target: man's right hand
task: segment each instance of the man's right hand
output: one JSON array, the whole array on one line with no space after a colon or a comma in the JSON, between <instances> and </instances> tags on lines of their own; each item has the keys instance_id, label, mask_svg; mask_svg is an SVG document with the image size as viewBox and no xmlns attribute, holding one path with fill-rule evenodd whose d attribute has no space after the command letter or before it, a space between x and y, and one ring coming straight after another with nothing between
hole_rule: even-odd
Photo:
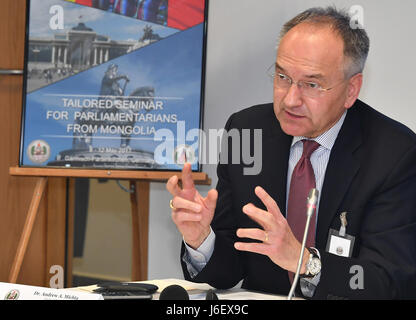
<instances>
[{"instance_id":1,"label":"man's right hand","mask_svg":"<svg viewBox=\"0 0 416 320\"><path fill-rule=\"evenodd\" d=\"M199 247L209 235L210 231L210 225L212 221L217 202L218 194L216 190L212 188L208 193L206 198L202 197L196 189L192 177L191 164L187 163L183 166L182 175L182 189L178 184L179 180L177 176L172 176L168 181L166 185L167 190L173 195L172 204L174 208L172 210L172 219L188 245L195 249Z\"/></svg>"}]
</instances>

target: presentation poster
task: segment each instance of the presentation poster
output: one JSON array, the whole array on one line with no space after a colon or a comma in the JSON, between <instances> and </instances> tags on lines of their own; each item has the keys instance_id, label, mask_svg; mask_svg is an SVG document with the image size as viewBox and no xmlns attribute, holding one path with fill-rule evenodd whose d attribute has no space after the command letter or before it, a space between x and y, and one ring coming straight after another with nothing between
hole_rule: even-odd
<instances>
[{"instance_id":1,"label":"presentation poster","mask_svg":"<svg viewBox=\"0 0 416 320\"><path fill-rule=\"evenodd\" d=\"M201 0L29 0L28 11L21 143L20 152L20 165L30 167L54 167L104 169L180 170L184 162L191 162L193 170L199 170L199 144L203 104L206 28L206 2Z\"/></svg>"}]
</instances>

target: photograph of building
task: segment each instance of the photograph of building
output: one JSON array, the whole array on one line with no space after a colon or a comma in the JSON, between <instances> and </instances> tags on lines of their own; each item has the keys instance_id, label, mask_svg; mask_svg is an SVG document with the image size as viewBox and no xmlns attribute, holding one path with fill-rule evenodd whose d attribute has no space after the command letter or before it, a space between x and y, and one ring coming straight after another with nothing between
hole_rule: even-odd
<instances>
[{"instance_id":1,"label":"photograph of building","mask_svg":"<svg viewBox=\"0 0 416 320\"><path fill-rule=\"evenodd\" d=\"M28 80L27 87L27 91L31 92L47 85L63 79L67 77L101 64L162 39L163 38L154 32L151 25L145 24L142 30L142 36L135 40L115 40L106 35L102 35L86 25L86 23L80 21L77 25L64 32L56 32L52 38L48 37L32 37L29 39L28 52L27 76Z\"/></svg>"}]
</instances>

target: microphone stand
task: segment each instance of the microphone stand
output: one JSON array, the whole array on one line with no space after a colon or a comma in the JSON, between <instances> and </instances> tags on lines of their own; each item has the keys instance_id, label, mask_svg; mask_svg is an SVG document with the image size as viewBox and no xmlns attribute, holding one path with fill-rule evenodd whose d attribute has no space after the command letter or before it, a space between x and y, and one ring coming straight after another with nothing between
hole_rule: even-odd
<instances>
[{"instance_id":1,"label":"microphone stand","mask_svg":"<svg viewBox=\"0 0 416 320\"><path fill-rule=\"evenodd\" d=\"M292 300L293 296L298 280L303 260L304 252L306 244L306 241L309 229L310 221L316 206L318 195L319 193L317 189L311 189L309 193L308 199L307 202L307 215L305 228L302 242L301 251L299 258L297 267L293 282L291 288L287 297L287 300Z\"/></svg>"}]
</instances>

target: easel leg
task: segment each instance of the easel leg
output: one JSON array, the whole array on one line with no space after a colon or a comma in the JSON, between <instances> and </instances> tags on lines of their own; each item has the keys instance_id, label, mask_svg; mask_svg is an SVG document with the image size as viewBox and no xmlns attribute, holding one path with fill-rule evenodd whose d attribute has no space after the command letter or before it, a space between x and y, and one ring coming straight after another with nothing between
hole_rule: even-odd
<instances>
[{"instance_id":1,"label":"easel leg","mask_svg":"<svg viewBox=\"0 0 416 320\"><path fill-rule=\"evenodd\" d=\"M11 271L9 275L9 283L16 283L27 248L30 237L37 214L41 198L42 198L47 182L48 177L41 177L37 182L32 198L22 234L18 245L16 254L13 263Z\"/></svg>"},{"instance_id":2,"label":"easel leg","mask_svg":"<svg viewBox=\"0 0 416 320\"><path fill-rule=\"evenodd\" d=\"M147 280L148 264L148 246L149 212L149 196L150 182L142 180L132 180L130 183L130 189L134 190L131 196L132 223L132 281Z\"/></svg>"}]
</instances>

